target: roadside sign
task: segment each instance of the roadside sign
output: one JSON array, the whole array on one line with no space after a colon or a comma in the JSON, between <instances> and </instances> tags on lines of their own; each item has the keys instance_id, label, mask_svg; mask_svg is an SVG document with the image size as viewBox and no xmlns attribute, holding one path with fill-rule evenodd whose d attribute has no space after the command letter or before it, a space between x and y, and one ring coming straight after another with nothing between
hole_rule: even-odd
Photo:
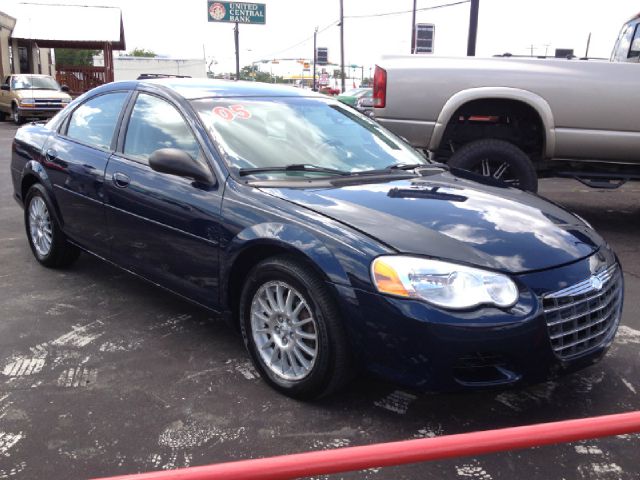
<instances>
[{"instance_id":1,"label":"roadside sign","mask_svg":"<svg viewBox=\"0 0 640 480\"><path fill-rule=\"evenodd\" d=\"M329 77L328 73L324 72L323 72L320 77L319 82L320 85L328 85L329 83Z\"/></svg>"},{"instance_id":2,"label":"roadside sign","mask_svg":"<svg viewBox=\"0 0 640 480\"><path fill-rule=\"evenodd\" d=\"M416 44L414 49L414 53L425 53L430 54L434 52L435 24L416 24L416 34L415 36L416 40Z\"/></svg>"},{"instance_id":3,"label":"roadside sign","mask_svg":"<svg viewBox=\"0 0 640 480\"><path fill-rule=\"evenodd\" d=\"M318 46L316 56L318 66L319 65L327 65L328 63L328 48L319 47Z\"/></svg>"},{"instance_id":4,"label":"roadside sign","mask_svg":"<svg viewBox=\"0 0 640 480\"><path fill-rule=\"evenodd\" d=\"M266 5L259 3L238 2L207 0L208 18L208 22L222 22L231 23L254 24L266 24Z\"/></svg>"}]
</instances>

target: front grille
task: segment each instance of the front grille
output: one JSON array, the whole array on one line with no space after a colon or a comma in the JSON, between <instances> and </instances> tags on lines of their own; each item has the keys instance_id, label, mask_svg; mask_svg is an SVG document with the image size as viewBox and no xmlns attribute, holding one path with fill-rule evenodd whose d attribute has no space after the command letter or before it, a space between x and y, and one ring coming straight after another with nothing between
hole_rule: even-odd
<instances>
[{"instance_id":1,"label":"front grille","mask_svg":"<svg viewBox=\"0 0 640 480\"><path fill-rule=\"evenodd\" d=\"M569 359L594 349L609 341L616 329L620 318L622 303L622 276L618 265L614 264L603 271L582 282L553 293L545 295L543 299L544 314L553 350L560 359Z\"/></svg>"},{"instance_id":2,"label":"front grille","mask_svg":"<svg viewBox=\"0 0 640 480\"><path fill-rule=\"evenodd\" d=\"M35 99L35 104L39 107L62 107L62 103L61 100L57 99Z\"/></svg>"}]
</instances>

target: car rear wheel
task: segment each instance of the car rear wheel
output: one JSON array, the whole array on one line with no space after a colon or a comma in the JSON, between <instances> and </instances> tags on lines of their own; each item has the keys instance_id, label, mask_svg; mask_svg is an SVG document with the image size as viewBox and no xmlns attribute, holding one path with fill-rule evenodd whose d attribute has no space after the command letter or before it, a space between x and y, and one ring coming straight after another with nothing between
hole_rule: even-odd
<instances>
[{"instance_id":1,"label":"car rear wheel","mask_svg":"<svg viewBox=\"0 0 640 480\"><path fill-rule=\"evenodd\" d=\"M351 356L338 309L325 283L306 266L289 256L279 256L262 261L250 273L244 285L240 303L241 328L244 340L255 365L264 378L271 386L289 396L301 399L312 399L332 393L344 385L351 377Z\"/></svg>"},{"instance_id":2,"label":"car rear wheel","mask_svg":"<svg viewBox=\"0 0 640 480\"><path fill-rule=\"evenodd\" d=\"M480 175L503 181L511 186L524 190L536 192L538 184L536 172L530 159L523 151L516 146L506 141L494 139L485 139L471 142L463 146L454 153L447 163L452 167L470 171Z\"/></svg>"},{"instance_id":3,"label":"car rear wheel","mask_svg":"<svg viewBox=\"0 0 640 480\"><path fill-rule=\"evenodd\" d=\"M27 236L32 252L39 263L50 268L61 268L71 265L79 256L80 250L68 242L53 214L53 207L43 186L35 183L29 190L26 197L24 215Z\"/></svg>"},{"instance_id":4,"label":"car rear wheel","mask_svg":"<svg viewBox=\"0 0 640 480\"><path fill-rule=\"evenodd\" d=\"M12 119L15 125L21 125L24 121L24 120L20 114L18 108L16 104L15 103L12 107Z\"/></svg>"}]
</instances>

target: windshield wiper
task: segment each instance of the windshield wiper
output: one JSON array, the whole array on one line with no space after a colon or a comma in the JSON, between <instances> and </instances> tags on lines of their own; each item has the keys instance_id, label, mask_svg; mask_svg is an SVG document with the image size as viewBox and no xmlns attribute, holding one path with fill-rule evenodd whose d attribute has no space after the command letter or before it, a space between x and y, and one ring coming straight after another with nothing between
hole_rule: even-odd
<instances>
[{"instance_id":1,"label":"windshield wiper","mask_svg":"<svg viewBox=\"0 0 640 480\"><path fill-rule=\"evenodd\" d=\"M334 175L351 175L351 172L323 167L310 164L289 164L291 165L266 167L246 168L240 168L238 174L243 176L261 173L276 172L313 172L326 173Z\"/></svg>"},{"instance_id":2,"label":"windshield wiper","mask_svg":"<svg viewBox=\"0 0 640 480\"><path fill-rule=\"evenodd\" d=\"M353 175L376 175L381 174L392 173L399 170L411 170L429 165L425 163L417 163L415 164L393 164L388 166L381 169L377 169L367 170L356 172L352 172Z\"/></svg>"}]
</instances>

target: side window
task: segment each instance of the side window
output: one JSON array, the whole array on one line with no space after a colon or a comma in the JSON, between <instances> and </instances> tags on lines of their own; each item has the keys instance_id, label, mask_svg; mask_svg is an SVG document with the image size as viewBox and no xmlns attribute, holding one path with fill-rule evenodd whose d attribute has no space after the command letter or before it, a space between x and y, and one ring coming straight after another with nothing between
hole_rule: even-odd
<instances>
[{"instance_id":1,"label":"side window","mask_svg":"<svg viewBox=\"0 0 640 480\"><path fill-rule=\"evenodd\" d=\"M128 95L128 92L117 92L103 95L90 99L75 109L71 115L68 125L66 135L71 138L86 144L107 150L111 148L112 139L121 110Z\"/></svg>"},{"instance_id":2,"label":"side window","mask_svg":"<svg viewBox=\"0 0 640 480\"><path fill-rule=\"evenodd\" d=\"M640 23L638 23L635 28L635 32L628 54L628 58L635 58L640 57Z\"/></svg>"},{"instance_id":3,"label":"side window","mask_svg":"<svg viewBox=\"0 0 640 480\"><path fill-rule=\"evenodd\" d=\"M123 149L125 154L145 160L156 150L163 148L175 148L188 152L194 159L198 159L200 148L189 127L182 116L174 106L158 97L141 93L138 97L132 111L127 130Z\"/></svg>"}]
</instances>

